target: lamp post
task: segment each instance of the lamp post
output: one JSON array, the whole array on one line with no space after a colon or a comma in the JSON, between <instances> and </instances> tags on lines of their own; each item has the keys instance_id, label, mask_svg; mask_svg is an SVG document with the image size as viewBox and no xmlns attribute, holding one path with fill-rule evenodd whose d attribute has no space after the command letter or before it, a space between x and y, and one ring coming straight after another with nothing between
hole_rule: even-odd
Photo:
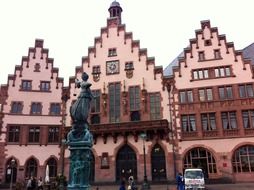
<instances>
[{"instance_id":1,"label":"lamp post","mask_svg":"<svg viewBox=\"0 0 254 190\"><path fill-rule=\"evenodd\" d=\"M140 136L142 138L143 142L143 148L144 164L144 180L142 186L142 190L146 190L150 189L150 186L147 179L146 164L146 154L145 147L145 143L146 137L147 139L146 133L141 133Z\"/></svg>"},{"instance_id":2,"label":"lamp post","mask_svg":"<svg viewBox=\"0 0 254 190\"><path fill-rule=\"evenodd\" d=\"M11 173L10 186L10 190L12 190L13 182L13 175L14 171L13 173L15 165L15 160L12 158L10 165L11 169Z\"/></svg>"}]
</instances>

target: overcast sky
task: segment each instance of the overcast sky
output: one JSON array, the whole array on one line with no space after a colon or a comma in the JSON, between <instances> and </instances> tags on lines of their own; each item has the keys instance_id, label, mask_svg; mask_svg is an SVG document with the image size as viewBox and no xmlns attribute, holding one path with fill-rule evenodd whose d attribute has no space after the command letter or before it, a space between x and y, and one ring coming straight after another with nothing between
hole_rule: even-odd
<instances>
[{"instance_id":1,"label":"overcast sky","mask_svg":"<svg viewBox=\"0 0 254 190\"><path fill-rule=\"evenodd\" d=\"M54 59L54 66L59 68L59 76L64 78L67 85L70 76L75 75L75 67L81 65L81 60L82 56L87 56L89 46L93 46L95 37L100 36L100 28L106 26L106 21L109 16L108 9L113 0L0 0L0 84L6 84L8 74L13 74L15 65L20 65L22 56L27 56L29 47L34 47L34 43L35 39L44 39L44 47L49 49L49 57ZM200 29L200 21L205 20L210 20L212 27L218 27L220 34L225 34L228 42L234 42L236 49L242 49L250 44L254 41L254 33L253 14L254 0L244 0L240 1L234 0L229 1L225 0L139 0L118 0L123 10L122 15L122 23L126 25L126 32L133 32L133 40L140 40L140 44L141 48L147 48L149 57L155 57L156 65L162 65L164 69L189 43L189 39L194 38L196 29Z\"/></svg>"}]
</instances>

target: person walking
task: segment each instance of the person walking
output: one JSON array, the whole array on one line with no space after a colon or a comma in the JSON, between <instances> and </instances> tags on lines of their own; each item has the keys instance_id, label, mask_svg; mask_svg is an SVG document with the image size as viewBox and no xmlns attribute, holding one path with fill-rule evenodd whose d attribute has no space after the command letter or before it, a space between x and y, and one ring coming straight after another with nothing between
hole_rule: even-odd
<instances>
[{"instance_id":1,"label":"person walking","mask_svg":"<svg viewBox=\"0 0 254 190\"><path fill-rule=\"evenodd\" d=\"M43 183L42 178L41 176L38 180L37 184L38 186L38 190L43 190Z\"/></svg>"},{"instance_id":2,"label":"person walking","mask_svg":"<svg viewBox=\"0 0 254 190\"><path fill-rule=\"evenodd\" d=\"M125 183L125 182L126 181L122 180L120 185L119 190L126 190Z\"/></svg>"},{"instance_id":3,"label":"person walking","mask_svg":"<svg viewBox=\"0 0 254 190\"><path fill-rule=\"evenodd\" d=\"M179 172L176 178L177 184L177 190L184 190L184 179L182 173Z\"/></svg>"}]
</instances>

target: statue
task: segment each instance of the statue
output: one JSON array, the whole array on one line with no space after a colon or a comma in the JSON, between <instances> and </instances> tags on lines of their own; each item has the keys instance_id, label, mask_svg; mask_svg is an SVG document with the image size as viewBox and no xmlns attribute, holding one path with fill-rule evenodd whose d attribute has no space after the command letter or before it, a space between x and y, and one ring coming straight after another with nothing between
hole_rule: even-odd
<instances>
[{"instance_id":1,"label":"statue","mask_svg":"<svg viewBox=\"0 0 254 190\"><path fill-rule=\"evenodd\" d=\"M70 108L70 114L73 122L71 131L67 134L67 144L69 145L70 155L70 168L69 173L70 171L68 186L68 190L90 190L89 179L90 174L91 152L91 148L93 144L93 137L89 130L89 125L87 120L89 115L91 99L92 101L93 97L90 88L92 84L87 81L89 77L85 71L82 75L82 82L77 79L75 81L76 86L81 89L80 93L76 101Z\"/></svg>"},{"instance_id":2,"label":"statue","mask_svg":"<svg viewBox=\"0 0 254 190\"><path fill-rule=\"evenodd\" d=\"M70 114L73 121L72 131L68 134L68 141L90 141L92 138L91 133L90 135L87 119L89 115L90 107L90 103L93 98L94 98L91 92L90 88L92 84L88 82L87 81L89 77L87 73L85 71L82 75L82 82L77 79L75 81L76 86L81 89L81 91L76 101L70 108Z\"/></svg>"}]
</instances>

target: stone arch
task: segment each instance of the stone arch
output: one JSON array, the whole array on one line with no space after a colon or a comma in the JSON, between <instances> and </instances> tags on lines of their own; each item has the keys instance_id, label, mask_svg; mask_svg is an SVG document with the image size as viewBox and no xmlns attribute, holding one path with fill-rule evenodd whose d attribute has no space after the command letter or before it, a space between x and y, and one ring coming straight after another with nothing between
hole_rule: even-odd
<instances>
[{"instance_id":1,"label":"stone arch","mask_svg":"<svg viewBox=\"0 0 254 190\"><path fill-rule=\"evenodd\" d=\"M203 171L206 178L209 178L209 174L212 174L217 173L217 161L215 151L211 151L211 148L207 148L206 146L202 145L196 145L190 147L186 150L184 152L182 155L182 157L183 169L188 168L201 168Z\"/></svg>"},{"instance_id":2,"label":"stone arch","mask_svg":"<svg viewBox=\"0 0 254 190\"><path fill-rule=\"evenodd\" d=\"M167 177L166 176L167 173L166 168L166 157L165 152L161 145L159 143L155 143L151 149L150 154L149 153L151 160L151 170L152 180L155 181L162 181L166 180Z\"/></svg>"},{"instance_id":3,"label":"stone arch","mask_svg":"<svg viewBox=\"0 0 254 190\"><path fill-rule=\"evenodd\" d=\"M236 150L243 146L249 145L254 146L254 142L242 142L238 144L230 151L229 157L232 161L232 158Z\"/></svg>"},{"instance_id":4,"label":"stone arch","mask_svg":"<svg viewBox=\"0 0 254 190\"><path fill-rule=\"evenodd\" d=\"M233 173L253 173L254 171L254 143L240 143L232 150L231 155L231 159L232 169Z\"/></svg>"},{"instance_id":5,"label":"stone arch","mask_svg":"<svg viewBox=\"0 0 254 190\"><path fill-rule=\"evenodd\" d=\"M37 177L39 162L39 160L35 157L34 156L30 156L29 159L28 157L25 163L25 177L30 177L32 176Z\"/></svg>"},{"instance_id":6,"label":"stone arch","mask_svg":"<svg viewBox=\"0 0 254 190\"><path fill-rule=\"evenodd\" d=\"M137 180L137 155L135 151L130 145L126 143L119 148L118 147L118 151L116 155L115 166L116 164L115 172L116 170L116 181L125 180L126 180L131 176L133 176L135 180L136 178Z\"/></svg>"},{"instance_id":7,"label":"stone arch","mask_svg":"<svg viewBox=\"0 0 254 190\"><path fill-rule=\"evenodd\" d=\"M10 183L11 181L15 183L17 179L17 175L19 163L18 159L13 156L9 157L7 160L6 158L5 167L5 181L6 183ZM13 159L15 160L14 165L11 164L11 160Z\"/></svg>"}]
</instances>

